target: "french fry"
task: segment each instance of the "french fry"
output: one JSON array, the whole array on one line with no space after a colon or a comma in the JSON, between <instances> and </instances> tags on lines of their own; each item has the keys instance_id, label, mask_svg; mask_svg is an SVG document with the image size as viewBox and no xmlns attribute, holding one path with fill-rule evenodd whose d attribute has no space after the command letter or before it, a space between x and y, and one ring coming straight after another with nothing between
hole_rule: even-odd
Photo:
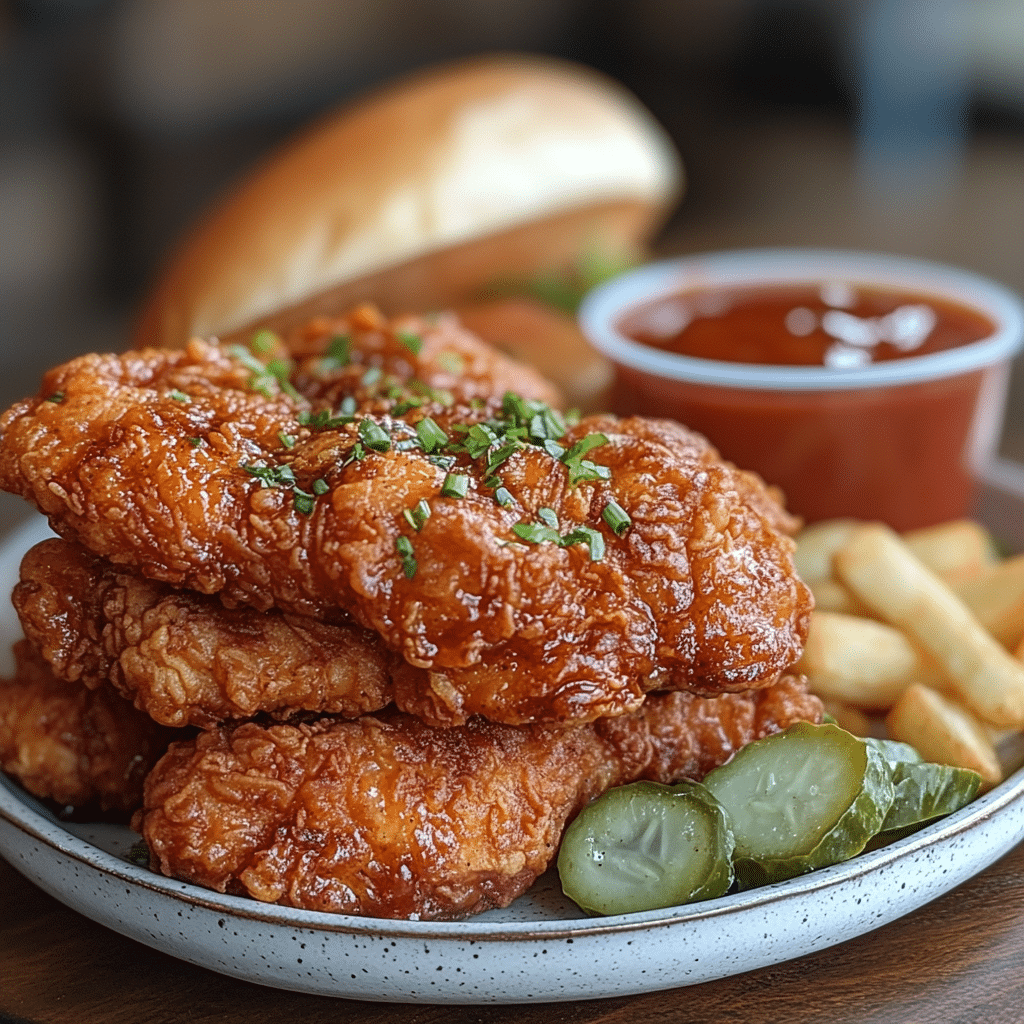
<instances>
[{"instance_id":1,"label":"french fry","mask_svg":"<svg viewBox=\"0 0 1024 1024\"><path fill-rule=\"evenodd\" d=\"M871 720L859 709L837 701L823 699L823 705L825 713L833 718L838 726L855 735L863 737L870 735L871 727Z\"/></svg>"},{"instance_id":2,"label":"french fry","mask_svg":"<svg viewBox=\"0 0 1024 1024\"><path fill-rule=\"evenodd\" d=\"M984 789L1001 782L1003 775L996 751L985 729L966 708L923 685L914 684L905 691L886 718L886 728L890 737L910 744L928 761L971 769L981 775Z\"/></svg>"},{"instance_id":3,"label":"french fry","mask_svg":"<svg viewBox=\"0 0 1024 1024\"><path fill-rule=\"evenodd\" d=\"M873 711L889 709L912 682L918 682L940 688L944 686L944 677L936 665L907 639L901 631L881 622L849 615L816 610L812 614L805 650L794 668L808 676L813 692L823 698L832 699L862 710Z\"/></svg>"},{"instance_id":4,"label":"french fry","mask_svg":"<svg viewBox=\"0 0 1024 1024\"><path fill-rule=\"evenodd\" d=\"M983 569L979 574L954 582L951 587L984 627L1005 647L1012 650L1024 639L1024 555L1019 555Z\"/></svg>"},{"instance_id":5,"label":"french fry","mask_svg":"<svg viewBox=\"0 0 1024 1024\"><path fill-rule=\"evenodd\" d=\"M982 571L996 562L995 550L990 533L980 524L972 520L955 520L934 526L910 531L903 534L903 540L918 559L946 581L966 578Z\"/></svg>"},{"instance_id":6,"label":"french fry","mask_svg":"<svg viewBox=\"0 0 1024 1024\"><path fill-rule=\"evenodd\" d=\"M1024 726L1024 664L1014 658L980 624L950 589L921 563L891 529L876 523L860 527L832 560L839 578L884 620L901 629L934 659L965 704L989 724L1019 728Z\"/></svg>"},{"instance_id":7,"label":"french fry","mask_svg":"<svg viewBox=\"0 0 1024 1024\"><path fill-rule=\"evenodd\" d=\"M807 582L814 596L816 610L835 612L853 616L872 616L871 611L843 585L833 579L818 579Z\"/></svg>"},{"instance_id":8,"label":"french fry","mask_svg":"<svg viewBox=\"0 0 1024 1024\"><path fill-rule=\"evenodd\" d=\"M833 577L832 560L835 553L844 545L851 535L863 523L854 519L834 519L817 522L806 527L795 537L797 546L794 561L798 573L802 579L810 585L819 580L827 580Z\"/></svg>"}]
</instances>

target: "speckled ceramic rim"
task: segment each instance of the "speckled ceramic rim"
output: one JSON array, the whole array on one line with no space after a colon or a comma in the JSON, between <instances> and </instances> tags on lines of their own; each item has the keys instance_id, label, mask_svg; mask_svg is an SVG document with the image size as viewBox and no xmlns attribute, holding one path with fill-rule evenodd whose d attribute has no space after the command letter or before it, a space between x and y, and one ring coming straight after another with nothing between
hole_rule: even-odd
<instances>
[{"instance_id":1,"label":"speckled ceramic rim","mask_svg":"<svg viewBox=\"0 0 1024 1024\"><path fill-rule=\"evenodd\" d=\"M889 847L859 856L850 861L796 879L688 907L570 922L510 922L497 924L470 919L457 922L424 922L372 919L297 910L215 893L164 877L112 855L67 832L60 824L32 806L36 802L17 791L10 782L0 776L0 815L27 836L76 861L133 885L206 909L253 921L316 930L383 937L486 942L532 939L545 941L664 927L744 911L848 883L886 865L970 831L975 825L1024 799L1024 769L1019 770L987 794L955 814Z\"/></svg>"},{"instance_id":2,"label":"speckled ceramic rim","mask_svg":"<svg viewBox=\"0 0 1024 1024\"><path fill-rule=\"evenodd\" d=\"M1024 305L1012 291L982 276L937 263L888 254L810 249L757 249L695 255L646 265L612 279L586 296L579 310L580 327L593 345L615 363L647 374L679 381L741 389L792 391L825 391L901 385L958 375L1009 359L1024 346ZM865 286L886 286L943 297L978 309L996 324L996 332L986 339L946 351L842 370L823 367L754 365L699 359L657 350L636 343L617 328L627 314L643 304L679 292L731 286L818 282L834 280Z\"/></svg>"}]
</instances>

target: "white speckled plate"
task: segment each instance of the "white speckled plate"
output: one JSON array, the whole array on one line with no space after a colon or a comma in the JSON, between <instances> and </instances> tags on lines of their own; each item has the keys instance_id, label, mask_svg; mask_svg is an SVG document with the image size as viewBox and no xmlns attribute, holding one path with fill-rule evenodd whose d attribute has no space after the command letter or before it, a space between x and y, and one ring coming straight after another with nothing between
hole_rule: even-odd
<instances>
[{"instance_id":1,"label":"white speckled plate","mask_svg":"<svg viewBox=\"0 0 1024 1024\"><path fill-rule=\"evenodd\" d=\"M214 893L156 875L127 861L126 855L137 836L124 826L64 824L13 784L0 778L0 853L26 877L71 908L127 936L189 962L256 983L322 995L401 1002L525 1003L622 995L695 984L774 964L837 944L885 924L921 906L979 872L1024 839L1024 770L1018 770L997 788L958 813L890 847L795 880L684 908L598 919L585 918L562 895L550 874L510 908L456 923L396 922L303 912ZM13 583L22 552L49 532L40 520L32 520L0 546L0 587ZM0 608L0 643L5 651L19 631L12 610ZM1006 749L1006 757L1019 766L1022 751Z\"/></svg>"}]
</instances>

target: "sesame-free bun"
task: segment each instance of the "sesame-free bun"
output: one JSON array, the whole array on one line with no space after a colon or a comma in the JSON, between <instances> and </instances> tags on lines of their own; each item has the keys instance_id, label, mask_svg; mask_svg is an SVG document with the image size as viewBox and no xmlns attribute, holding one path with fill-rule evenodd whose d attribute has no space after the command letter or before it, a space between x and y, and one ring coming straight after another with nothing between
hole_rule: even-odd
<instances>
[{"instance_id":1,"label":"sesame-free bun","mask_svg":"<svg viewBox=\"0 0 1024 1024\"><path fill-rule=\"evenodd\" d=\"M681 189L681 167L666 134L633 96L603 75L570 63L540 57L506 56L474 59L416 75L341 108L274 153L203 218L171 258L143 306L133 345L181 346L192 336L229 338L263 326L282 330L322 313L334 314L362 300L373 300L388 312L435 309L467 303L491 286L566 269L590 250L634 257L667 216Z\"/></svg>"}]
</instances>

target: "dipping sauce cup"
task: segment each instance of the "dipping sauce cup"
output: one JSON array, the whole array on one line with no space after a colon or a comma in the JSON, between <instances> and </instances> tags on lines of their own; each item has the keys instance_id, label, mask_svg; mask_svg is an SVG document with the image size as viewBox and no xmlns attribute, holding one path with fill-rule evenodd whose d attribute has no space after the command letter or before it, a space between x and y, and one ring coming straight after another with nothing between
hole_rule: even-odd
<instances>
[{"instance_id":1,"label":"dipping sauce cup","mask_svg":"<svg viewBox=\"0 0 1024 1024\"><path fill-rule=\"evenodd\" d=\"M838 516L882 521L901 531L969 515L980 470L995 451L1002 423L1011 359L1024 343L1024 306L1011 291L978 275L934 263L891 255L821 250L750 250L687 257L643 266L603 284L586 297L578 314L583 333L616 366L611 402L614 413L673 418L708 437L724 457L783 489L789 508L809 522ZM795 295L784 329L731 315L746 298L754 304L779 292ZM691 319L709 328L697 356L668 350ZM828 327L824 356L807 357L805 337ZM871 315L869 299L889 295L899 308L888 315ZM947 331L940 344L924 340L933 327ZM813 310L800 302L800 293L821 297ZM793 346L777 344L779 331L792 335ZM957 318L969 326L957 337Z\"/></svg>"}]
</instances>

